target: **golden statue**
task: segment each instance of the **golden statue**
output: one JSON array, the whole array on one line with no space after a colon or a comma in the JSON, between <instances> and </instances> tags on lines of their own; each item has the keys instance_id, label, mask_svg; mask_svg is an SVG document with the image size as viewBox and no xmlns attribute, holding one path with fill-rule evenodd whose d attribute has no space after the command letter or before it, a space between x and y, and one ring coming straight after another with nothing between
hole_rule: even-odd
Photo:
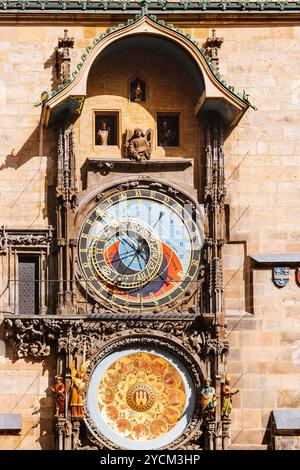
<instances>
[{"instance_id":1,"label":"golden statue","mask_svg":"<svg viewBox=\"0 0 300 470\"><path fill-rule=\"evenodd\" d=\"M222 417L226 417L226 418L230 417L232 410L232 396L238 393L240 391L237 389L231 389L230 387L231 379L228 375L225 378L225 383L222 387L221 391L222 401L222 409L221 411Z\"/></svg>"},{"instance_id":2,"label":"golden statue","mask_svg":"<svg viewBox=\"0 0 300 470\"><path fill-rule=\"evenodd\" d=\"M137 86L134 92L135 97L135 101L138 102L140 102L142 98L142 89L140 83L140 81L138 81Z\"/></svg>"},{"instance_id":3,"label":"golden statue","mask_svg":"<svg viewBox=\"0 0 300 470\"><path fill-rule=\"evenodd\" d=\"M81 418L84 414L84 394L86 390L86 372L89 365L91 361L88 361L81 365L77 372L77 370L71 362L70 366L72 378L72 383L70 403L71 411L71 416Z\"/></svg>"},{"instance_id":4,"label":"golden statue","mask_svg":"<svg viewBox=\"0 0 300 470\"><path fill-rule=\"evenodd\" d=\"M201 391L201 406L204 417L205 416L211 419L213 418L215 414L216 402L218 398L216 394L215 388L211 386L211 380L210 378L206 378L204 382L204 385Z\"/></svg>"}]
</instances>

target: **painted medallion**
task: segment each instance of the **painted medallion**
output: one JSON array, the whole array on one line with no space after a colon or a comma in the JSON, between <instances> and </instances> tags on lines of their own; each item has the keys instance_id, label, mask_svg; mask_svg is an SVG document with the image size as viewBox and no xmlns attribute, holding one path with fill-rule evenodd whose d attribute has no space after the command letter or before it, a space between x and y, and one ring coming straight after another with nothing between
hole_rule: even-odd
<instances>
[{"instance_id":1,"label":"painted medallion","mask_svg":"<svg viewBox=\"0 0 300 470\"><path fill-rule=\"evenodd\" d=\"M140 352L121 357L110 365L101 377L98 390L98 407L104 421L115 433L124 438L135 441L147 441L163 436L171 430L181 418L186 405L186 390L180 374L170 362L163 358L154 354L143 352Z\"/></svg>"}]
</instances>

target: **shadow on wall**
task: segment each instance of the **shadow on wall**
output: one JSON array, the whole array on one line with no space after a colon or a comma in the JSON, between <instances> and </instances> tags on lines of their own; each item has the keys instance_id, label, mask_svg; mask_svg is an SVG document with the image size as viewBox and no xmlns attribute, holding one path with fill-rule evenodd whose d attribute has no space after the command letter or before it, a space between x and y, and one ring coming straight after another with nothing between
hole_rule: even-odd
<instances>
[{"instance_id":1,"label":"shadow on wall","mask_svg":"<svg viewBox=\"0 0 300 470\"><path fill-rule=\"evenodd\" d=\"M42 159L46 157L47 159L46 173L44 185L44 195L45 205L43 209L43 219L49 218L49 224L53 225L55 221L54 218L55 214L54 207L53 189L55 185L56 171L55 167L56 157L56 141L55 130L50 128L42 128L39 124L29 137L23 144L19 151L16 154L14 148L6 157L4 163L1 164L0 171L4 171L8 169L18 170L33 158L40 157L40 162L39 166L32 169L32 175L28 182L24 182L24 186L19 182L15 187L15 198L10 209L13 210L13 206L28 190L35 178L39 178L39 175L42 163ZM12 177L12 185L17 183ZM15 178L18 178L17 173Z\"/></svg>"},{"instance_id":2,"label":"shadow on wall","mask_svg":"<svg viewBox=\"0 0 300 470\"><path fill-rule=\"evenodd\" d=\"M51 85L51 91L52 91L57 88L57 87L60 83L59 74L60 76L60 68L57 62L58 47L55 47L54 50L50 56L46 61L44 64L44 69L46 69L50 68L51 70L51 75L50 79Z\"/></svg>"},{"instance_id":3,"label":"shadow on wall","mask_svg":"<svg viewBox=\"0 0 300 470\"><path fill-rule=\"evenodd\" d=\"M269 417L265 432L264 436L263 437L262 444L267 445L267 450L276 450L273 448L272 441L271 433L272 421L272 412L270 412L270 417Z\"/></svg>"}]
</instances>

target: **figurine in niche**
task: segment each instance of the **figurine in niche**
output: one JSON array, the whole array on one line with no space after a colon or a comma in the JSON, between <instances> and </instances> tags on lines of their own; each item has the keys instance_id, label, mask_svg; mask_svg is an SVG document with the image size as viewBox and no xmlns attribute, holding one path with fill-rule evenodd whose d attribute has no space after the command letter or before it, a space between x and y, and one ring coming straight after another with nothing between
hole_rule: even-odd
<instances>
[{"instance_id":1,"label":"figurine in niche","mask_svg":"<svg viewBox=\"0 0 300 470\"><path fill-rule=\"evenodd\" d=\"M143 130L137 127L132 134L130 130L126 130L126 134L125 153L126 157L132 160L139 161L148 160L151 158L152 144L152 130L148 129L144 135Z\"/></svg>"},{"instance_id":2,"label":"figurine in niche","mask_svg":"<svg viewBox=\"0 0 300 470\"><path fill-rule=\"evenodd\" d=\"M178 146L178 116L171 116L167 118L165 117L159 116L158 121L158 145L163 146Z\"/></svg>"},{"instance_id":3,"label":"figurine in niche","mask_svg":"<svg viewBox=\"0 0 300 470\"><path fill-rule=\"evenodd\" d=\"M104 146L109 144L110 136L110 129L109 122L105 119L104 119L100 121L100 127L98 131L97 132L97 140L99 144Z\"/></svg>"},{"instance_id":4,"label":"figurine in niche","mask_svg":"<svg viewBox=\"0 0 300 470\"><path fill-rule=\"evenodd\" d=\"M79 418L83 417L84 413L84 394L86 390L86 372L89 365L91 361L87 361L77 371L73 364L70 364L71 373L72 377L72 383L70 403L71 411L71 416Z\"/></svg>"},{"instance_id":5,"label":"figurine in niche","mask_svg":"<svg viewBox=\"0 0 300 470\"><path fill-rule=\"evenodd\" d=\"M215 388L211 386L211 379L207 378L206 377L203 387L201 391L201 407L203 415L209 419L214 419L217 398Z\"/></svg>"},{"instance_id":6,"label":"figurine in niche","mask_svg":"<svg viewBox=\"0 0 300 470\"><path fill-rule=\"evenodd\" d=\"M146 93L146 82L140 78L138 77L131 81L130 86L130 101L135 102L143 102L145 101Z\"/></svg>"},{"instance_id":7,"label":"figurine in niche","mask_svg":"<svg viewBox=\"0 0 300 470\"><path fill-rule=\"evenodd\" d=\"M232 410L232 396L238 393L239 393L239 389L231 389L230 386L231 382L231 378L227 375L225 378L225 383L222 387L221 391L222 401L222 407L221 411L222 417L224 417L229 418L231 414Z\"/></svg>"},{"instance_id":8,"label":"figurine in niche","mask_svg":"<svg viewBox=\"0 0 300 470\"><path fill-rule=\"evenodd\" d=\"M56 375L55 378L55 384L51 387L51 391L55 394L55 417L64 416L65 408L65 397L66 389L64 384L62 380L62 376L60 375Z\"/></svg>"},{"instance_id":9,"label":"figurine in niche","mask_svg":"<svg viewBox=\"0 0 300 470\"><path fill-rule=\"evenodd\" d=\"M135 100L136 102L140 102L142 97L142 90L140 84L140 82L138 82L137 86L134 92Z\"/></svg>"}]
</instances>

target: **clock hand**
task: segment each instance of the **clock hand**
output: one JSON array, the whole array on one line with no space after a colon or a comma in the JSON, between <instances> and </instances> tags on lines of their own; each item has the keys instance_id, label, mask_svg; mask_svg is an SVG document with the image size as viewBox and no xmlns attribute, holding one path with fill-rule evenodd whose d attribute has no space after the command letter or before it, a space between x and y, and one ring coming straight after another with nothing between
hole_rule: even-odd
<instances>
[{"instance_id":1,"label":"clock hand","mask_svg":"<svg viewBox=\"0 0 300 470\"><path fill-rule=\"evenodd\" d=\"M109 262L123 261L125 259L131 256L134 256L134 252L129 252L131 253L127 253L126 256L119 257L115 259L111 258L110 260L109 258Z\"/></svg>"},{"instance_id":2,"label":"clock hand","mask_svg":"<svg viewBox=\"0 0 300 470\"><path fill-rule=\"evenodd\" d=\"M121 276L126 273L127 269L129 269L131 265L136 257L136 256L133 255L132 259L129 264L130 265L126 266L125 270L121 273Z\"/></svg>"},{"instance_id":3,"label":"clock hand","mask_svg":"<svg viewBox=\"0 0 300 470\"><path fill-rule=\"evenodd\" d=\"M142 255L141 247L141 243L138 242L138 245L140 245L136 248L135 253L132 258L132 259L129 264L126 268L121 274L122 275L126 273L127 269L129 269L129 268L135 259L137 258L138 261L141 269L142 269L142 267L139 260L139 255L143 256ZM147 258L144 258L142 257L143 260L147 262Z\"/></svg>"},{"instance_id":4,"label":"clock hand","mask_svg":"<svg viewBox=\"0 0 300 470\"><path fill-rule=\"evenodd\" d=\"M140 262L140 257L141 256L137 255L138 262L141 270L142 270L142 266ZM142 259L143 259L143 258L142 257Z\"/></svg>"},{"instance_id":5,"label":"clock hand","mask_svg":"<svg viewBox=\"0 0 300 470\"><path fill-rule=\"evenodd\" d=\"M160 220L160 219L166 214L162 211L161 210L159 216L157 220L153 226L152 228L156 228L155 227Z\"/></svg>"},{"instance_id":6,"label":"clock hand","mask_svg":"<svg viewBox=\"0 0 300 470\"><path fill-rule=\"evenodd\" d=\"M118 260L121 260L128 257L129 256L133 255L133 252L134 254L136 250L131 250L131 251L124 253L125 254L121 256L117 259L114 261ZM112 261L115 255L115 254L108 257L109 262L110 261Z\"/></svg>"},{"instance_id":7,"label":"clock hand","mask_svg":"<svg viewBox=\"0 0 300 470\"><path fill-rule=\"evenodd\" d=\"M167 284L169 284L172 280L172 278L167 273L166 278L164 278L162 274L157 273L158 277L162 280ZM143 257L143 253L141 252L140 254L143 260L146 261L147 261L147 259Z\"/></svg>"},{"instance_id":8,"label":"clock hand","mask_svg":"<svg viewBox=\"0 0 300 470\"><path fill-rule=\"evenodd\" d=\"M133 240L131 239L130 239L133 244L131 244L127 238L124 238L122 241L131 247L131 248L136 249L136 245L135 245Z\"/></svg>"}]
</instances>

